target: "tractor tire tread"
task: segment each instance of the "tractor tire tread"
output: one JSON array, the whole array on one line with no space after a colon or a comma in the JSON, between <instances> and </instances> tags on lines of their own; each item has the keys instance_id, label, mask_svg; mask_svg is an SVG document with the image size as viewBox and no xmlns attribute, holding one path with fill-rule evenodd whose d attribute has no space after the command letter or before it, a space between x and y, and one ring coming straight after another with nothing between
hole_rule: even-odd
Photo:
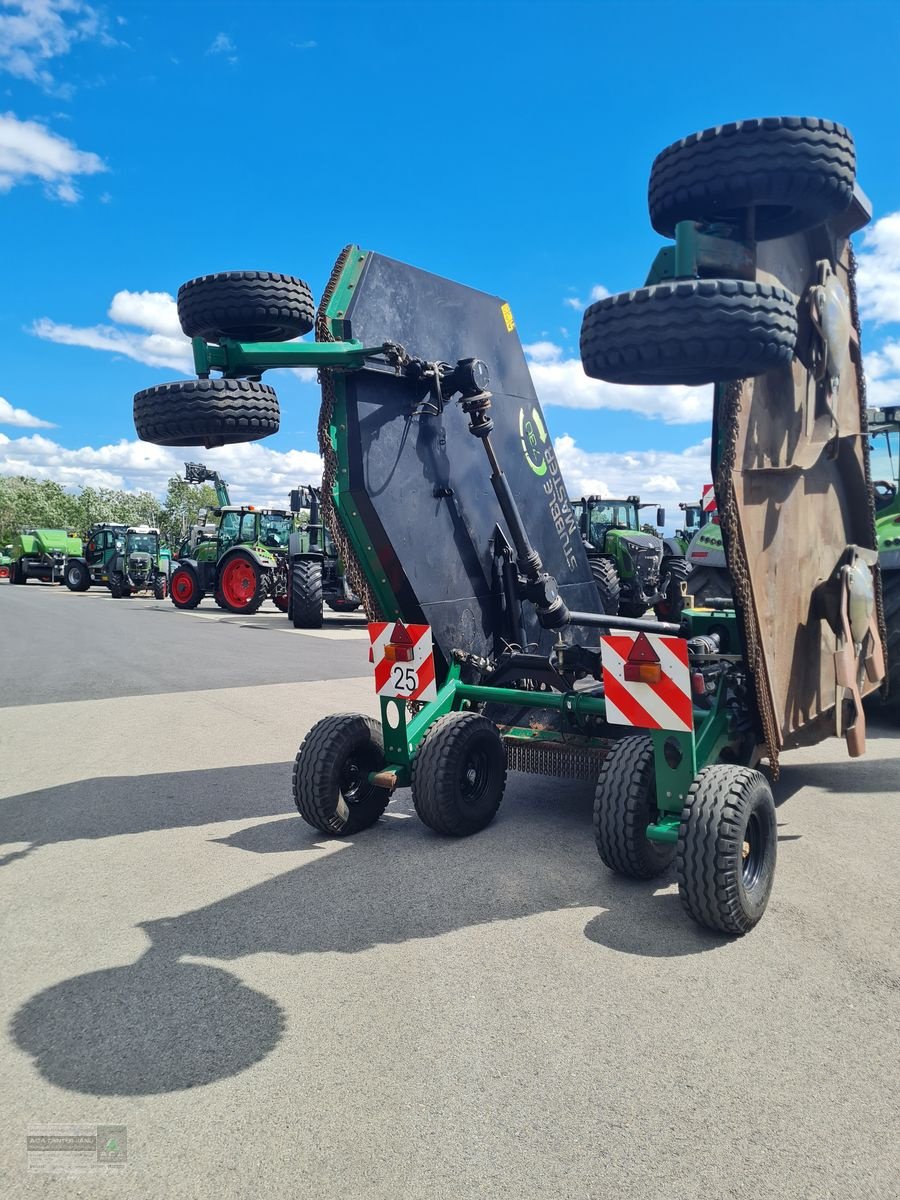
<instances>
[{"instance_id":1,"label":"tractor tire tread","mask_svg":"<svg viewBox=\"0 0 900 1200\"><path fill-rule=\"evenodd\" d=\"M387 790L373 788L370 800L365 806L348 806L348 817L343 821L337 818L334 800L334 778L341 755L346 752L346 745L365 730L384 761L382 728L379 722L370 717L353 713L340 713L323 718L312 727L299 747L292 769L292 792L297 810L306 823L329 836L343 836L356 833L374 824L386 809L391 797Z\"/></svg>"},{"instance_id":2,"label":"tractor tire tread","mask_svg":"<svg viewBox=\"0 0 900 1200\"><path fill-rule=\"evenodd\" d=\"M728 279L675 280L611 296L592 304L584 313L580 342L582 362L587 375L615 383L697 385L754 376L792 362L798 329L796 298L786 289L770 284Z\"/></svg>"},{"instance_id":3,"label":"tractor tire tread","mask_svg":"<svg viewBox=\"0 0 900 1200\"><path fill-rule=\"evenodd\" d=\"M507 762L506 751L495 724L476 712L450 712L438 718L427 731L414 756L411 775L413 803L419 818L434 831L449 836L469 836L486 827L494 818L502 800L507 780ZM455 791L457 772L454 759L474 729L482 729L496 740L500 753L493 767L492 797L482 814L462 813Z\"/></svg>"},{"instance_id":4,"label":"tractor tire tread","mask_svg":"<svg viewBox=\"0 0 900 1200\"><path fill-rule=\"evenodd\" d=\"M635 879L652 879L668 869L674 859L675 845L670 843L651 843L645 836L642 810L646 805L648 787L654 786L654 752L651 738L632 734L616 742L602 766L596 787L593 816L596 845L602 861L616 873Z\"/></svg>"},{"instance_id":5,"label":"tractor tire tread","mask_svg":"<svg viewBox=\"0 0 900 1200\"><path fill-rule=\"evenodd\" d=\"M720 213L731 213L753 205L780 208L787 212L761 212L757 238L777 237L812 227L848 209L852 199L857 165L853 139L846 127L829 120L810 117L775 117L734 122L694 133L665 148L656 156L651 171L647 197L652 227L665 236L672 236L679 220L714 220Z\"/></svg>"},{"instance_id":6,"label":"tractor tire tread","mask_svg":"<svg viewBox=\"0 0 900 1200\"><path fill-rule=\"evenodd\" d=\"M713 764L703 769L693 781L682 810L675 856L676 876L683 907L695 921L713 930L739 935L749 932L759 918L751 919L741 906L737 876L731 865L738 853L734 840L741 835L742 816L748 792L761 780L768 787L764 777L755 769L727 764ZM773 841L772 861L774 870L775 845Z\"/></svg>"},{"instance_id":7,"label":"tractor tire tread","mask_svg":"<svg viewBox=\"0 0 900 1200\"><path fill-rule=\"evenodd\" d=\"M304 281L288 275L256 271L231 271L202 276L188 281L179 288L177 299L178 317L186 337L200 337L207 341L218 342L225 337L240 341L287 341L312 331L315 318L315 303L309 287Z\"/></svg>"},{"instance_id":8,"label":"tractor tire tread","mask_svg":"<svg viewBox=\"0 0 900 1200\"><path fill-rule=\"evenodd\" d=\"M302 629L320 629L323 622L322 571L320 563L310 560L301 560L292 564L291 571L291 584L288 614L295 628Z\"/></svg>"},{"instance_id":9,"label":"tractor tire tread","mask_svg":"<svg viewBox=\"0 0 900 1200\"><path fill-rule=\"evenodd\" d=\"M134 397L134 425L141 440L165 446L202 446L240 443L258 440L277 432L280 424L279 403L275 392L270 386L251 380L222 378L189 380L158 385L137 392Z\"/></svg>"}]
</instances>

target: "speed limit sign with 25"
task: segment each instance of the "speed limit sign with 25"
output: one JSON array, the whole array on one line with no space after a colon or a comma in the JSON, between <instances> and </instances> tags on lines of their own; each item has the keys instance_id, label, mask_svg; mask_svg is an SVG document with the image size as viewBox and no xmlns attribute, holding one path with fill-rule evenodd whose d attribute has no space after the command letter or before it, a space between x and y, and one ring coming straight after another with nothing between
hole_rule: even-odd
<instances>
[{"instance_id":1,"label":"speed limit sign with 25","mask_svg":"<svg viewBox=\"0 0 900 1200\"><path fill-rule=\"evenodd\" d=\"M398 622L375 622L368 625L370 641L370 660L374 665L376 693L380 696L409 700L433 700L437 695L434 658L430 626Z\"/></svg>"}]
</instances>

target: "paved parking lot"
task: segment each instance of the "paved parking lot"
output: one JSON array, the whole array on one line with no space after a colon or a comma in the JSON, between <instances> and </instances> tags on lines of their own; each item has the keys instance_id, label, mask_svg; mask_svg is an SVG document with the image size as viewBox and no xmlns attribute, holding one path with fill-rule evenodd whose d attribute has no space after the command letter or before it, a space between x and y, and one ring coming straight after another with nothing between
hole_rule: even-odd
<instances>
[{"instance_id":1,"label":"paved parking lot","mask_svg":"<svg viewBox=\"0 0 900 1200\"><path fill-rule=\"evenodd\" d=\"M512 775L498 821L474 839L445 841L418 823L404 792L375 829L345 840L324 840L297 817L290 799L290 763L305 729L327 712L376 709L361 618L330 618L322 631L296 632L274 608L246 619L226 616L208 602L191 614L155 601L0 585L0 916L3 932L0 1161L4 1196L352 1197L367 1200L760 1197L894 1198L897 1194L898 949L897 824L899 730L872 728L868 758L851 763L838 741L788 755L779 789L779 866L768 916L748 938L733 941L699 930L684 916L671 878L647 886L617 879L603 868L592 845L590 786ZM41 1175L26 1167L26 1131L44 1123L127 1126L127 1165L82 1176Z\"/></svg>"}]
</instances>

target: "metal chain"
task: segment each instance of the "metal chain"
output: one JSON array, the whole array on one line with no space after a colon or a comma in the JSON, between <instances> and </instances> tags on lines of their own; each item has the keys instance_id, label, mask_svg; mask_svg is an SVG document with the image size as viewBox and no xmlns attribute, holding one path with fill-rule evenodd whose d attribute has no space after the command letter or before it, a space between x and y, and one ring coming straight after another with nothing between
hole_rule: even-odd
<instances>
[{"instance_id":1,"label":"metal chain","mask_svg":"<svg viewBox=\"0 0 900 1200\"><path fill-rule=\"evenodd\" d=\"M338 475L338 461L331 437L331 429L335 394L333 369L319 368L318 376L322 396L318 426L318 442L323 461L323 473L321 499L322 520L333 540L352 591L361 602L369 621L381 620L380 608L334 505L334 488ZM315 327L316 341L331 342L336 340L329 329L326 313L345 266L354 248L348 245L340 254L324 291L317 311Z\"/></svg>"},{"instance_id":2,"label":"metal chain","mask_svg":"<svg viewBox=\"0 0 900 1200\"><path fill-rule=\"evenodd\" d=\"M723 432L721 453L715 483L715 490L734 595L742 622L747 666L753 684L760 723L773 778L777 779L779 772L779 739L751 586L749 566L740 530L736 497L735 478L741 397L746 381L740 380L724 385L719 407L719 424Z\"/></svg>"}]
</instances>

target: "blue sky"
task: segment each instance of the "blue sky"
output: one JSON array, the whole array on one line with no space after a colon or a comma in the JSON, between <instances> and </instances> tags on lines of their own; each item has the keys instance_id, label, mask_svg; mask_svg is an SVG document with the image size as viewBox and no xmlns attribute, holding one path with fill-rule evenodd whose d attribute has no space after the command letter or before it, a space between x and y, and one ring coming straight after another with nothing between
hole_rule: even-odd
<instances>
[{"instance_id":1,"label":"blue sky","mask_svg":"<svg viewBox=\"0 0 900 1200\"><path fill-rule=\"evenodd\" d=\"M647 218L646 185L651 160L663 146L694 129L746 116L800 112L847 123L856 138L860 181L874 202L876 223L863 240L866 361L874 400L900 395L900 107L897 84L900 4L876 3L530 2L209 2L86 4L76 0L0 0L0 195L6 285L0 298L0 473L37 473L66 481L159 489L184 456L135 442L130 397L138 388L177 377L185 361L170 298L185 279L214 270L247 267L299 274L319 293L339 249L350 240L501 295L510 300L572 491L626 487L667 503L696 497L707 476L708 395L660 389L615 389L585 381L576 356L581 310L595 289L620 290L639 285L660 242ZM264 443L210 453L248 499L276 499L298 480L315 476L316 388L281 375L282 431Z\"/></svg>"}]
</instances>

